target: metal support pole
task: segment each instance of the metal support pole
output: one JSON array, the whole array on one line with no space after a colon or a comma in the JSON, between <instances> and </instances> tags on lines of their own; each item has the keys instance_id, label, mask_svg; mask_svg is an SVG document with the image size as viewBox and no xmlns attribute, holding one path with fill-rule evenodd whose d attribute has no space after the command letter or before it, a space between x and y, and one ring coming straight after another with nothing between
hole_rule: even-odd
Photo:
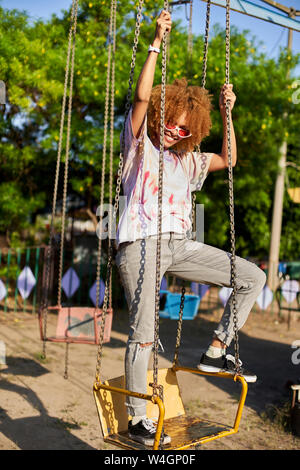
<instances>
[{"instance_id":1,"label":"metal support pole","mask_svg":"<svg viewBox=\"0 0 300 470\"><path fill-rule=\"evenodd\" d=\"M4 81L2 80L0 80L0 111L4 113L5 112L6 104L6 86Z\"/></svg>"}]
</instances>

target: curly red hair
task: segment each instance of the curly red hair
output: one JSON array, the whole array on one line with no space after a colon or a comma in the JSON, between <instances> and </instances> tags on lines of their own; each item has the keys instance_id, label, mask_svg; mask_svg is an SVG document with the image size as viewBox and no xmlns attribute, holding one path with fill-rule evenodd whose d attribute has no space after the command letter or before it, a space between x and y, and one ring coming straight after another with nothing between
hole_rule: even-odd
<instances>
[{"instance_id":1,"label":"curly red hair","mask_svg":"<svg viewBox=\"0 0 300 470\"><path fill-rule=\"evenodd\" d=\"M204 138L208 136L212 125L210 115L212 109L211 98L207 90L198 86L190 86L185 78L181 79L177 79L171 84L166 85L165 114L165 122L175 122L185 111L187 114L187 121L186 125L193 135L188 138L180 140L173 148L177 151L181 153L189 152L194 150L195 146L199 145ZM152 90L147 113L148 131L151 139L155 139L159 136L160 118L161 85L157 85Z\"/></svg>"}]
</instances>

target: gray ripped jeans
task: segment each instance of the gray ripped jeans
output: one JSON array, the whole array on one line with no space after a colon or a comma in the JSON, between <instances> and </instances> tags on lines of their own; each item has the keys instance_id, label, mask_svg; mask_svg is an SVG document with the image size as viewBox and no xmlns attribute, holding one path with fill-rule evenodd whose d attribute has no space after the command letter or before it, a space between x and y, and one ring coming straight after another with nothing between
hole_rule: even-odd
<instances>
[{"instance_id":1,"label":"gray ripped jeans","mask_svg":"<svg viewBox=\"0 0 300 470\"><path fill-rule=\"evenodd\" d=\"M154 341L155 284L156 270L156 248L157 240L155 236L128 243L121 244L117 254L116 261L120 274L129 310L129 320L130 328L125 357L125 367L126 389L145 394L148 386L146 382L148 365L153 345L141 346ZM208 245L188 239L170 232L163 234L161 242L161 280L165 273L190 281L209 285L230 287L230 253ZM266 281L265 273L254 264L236 256L237 289L236 302L238 320L237 324L239 330L244 325L253 306ZM227 302L220 322L214 333L219 340L229 346L234 336L231 296ZM130 416L140 416L146 414L146 400L127 396L126 403Z\"/></svg>"}]
</instances>

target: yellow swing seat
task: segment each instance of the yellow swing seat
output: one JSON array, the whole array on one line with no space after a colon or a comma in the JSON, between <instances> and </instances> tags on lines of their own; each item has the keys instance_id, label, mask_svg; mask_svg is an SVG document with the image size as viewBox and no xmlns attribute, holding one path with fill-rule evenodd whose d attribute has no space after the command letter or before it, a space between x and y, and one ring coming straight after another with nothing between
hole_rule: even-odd
<instances>
[{"instance_id":1,"label":"yellow swing seat","mask_svg":"<svg viewBox=\"0 0 300 470\"><path fill-rule=\"evenodd\" d=\"M108 380L103 383L95 381L93 391L104 441L126 449L139 450L150 450L146 446L130 439L128 435L128 417L125 402L126 395L134 396L148 400L147 407L147 417L157 420L157 430L153 450L159 449L159 444L162 428L171 438L171 443L164 446L162 450L182 450L200 444L237 433L247 393L247 383L242 376L236 376L226 373L207 373L196 369L178 366L158 370L158 384L163 385L164 395L164 401L152 395L152 388L148 385L147 395L125 390L125 380L123 376ZM186 415L177 380L176 371L184 371L203 375L226 378L241 382L242 388L234 425L230 426ZM148 371L148 383L152 381L152 371Z\"/></svg>"}]
</instances>

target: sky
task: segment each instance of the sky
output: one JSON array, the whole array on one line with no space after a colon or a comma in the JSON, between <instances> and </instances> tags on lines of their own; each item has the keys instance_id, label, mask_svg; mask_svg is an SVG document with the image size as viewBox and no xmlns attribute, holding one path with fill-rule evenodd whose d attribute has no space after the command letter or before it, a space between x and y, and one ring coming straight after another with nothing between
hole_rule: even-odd
<instances>
[{"instance_id":1,"label":"sky","mask_svg":"<svg viewBox=\"0 0 300 470\"><path fill-rule=\"evenodd\" d=\"M258 42L263 42L262 51L267 53L269 57L277 58L281 46L286 48L288 39L288 31L283 27L276 25L232 11L230 15L231 25L237 26L240 31L249 30L251 36L255 36ZM33 0L0 0L0 5L5 8L12 9L26 10L32 21L39 19L49 19L54 12L59 17L62 9L67 9L72 5L72 0ZM200 0L193 0L193 33L198 34L203 34L205 25L206 3ZM216 22L225 26L225 9L219 6L211 5L211 29ZM186 17L186 11L189 12L189 8L186 10L184 5L173 7L173 15L174 19L182 18L184 24L188 25L188 21ZM300 53L300 32L293 31L293 53ZM278 0L279 4L295 8L300 11L300 0ZM263 6L270 9L273 9L260 0L250 0L255 4ZM300 76L300 64L292 75ZM300 16L296 18L300 23ZM95 2L100 0L94 0Z\"/></svg>"}]
</instances>

